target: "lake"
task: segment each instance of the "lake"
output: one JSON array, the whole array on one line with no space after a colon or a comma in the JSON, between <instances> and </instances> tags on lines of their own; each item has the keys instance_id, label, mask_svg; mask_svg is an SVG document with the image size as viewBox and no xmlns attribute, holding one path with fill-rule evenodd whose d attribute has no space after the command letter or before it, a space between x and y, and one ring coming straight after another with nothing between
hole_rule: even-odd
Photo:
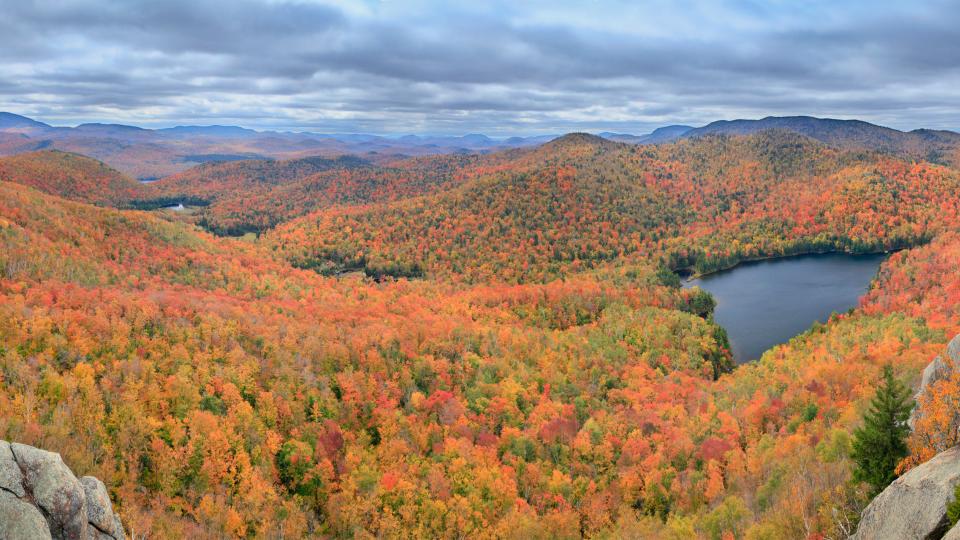
<instances>
[{"instance_id":1,"label":"lake","mask_svg":"<svg viewBox=\"0 0 960 540\"><path fill-rule=\"evenodd\" d=\"M799 256L744 263L734 268L686 282L685 287L699 286L711 293L716 300L715 321L727 330L734 358L738 364L757 359L772 346L785 342L808 329L816 321L825 322L833 312L844 312L857 305L887 254L857 255L832 253Z\"/></svg>"}]
</instances>

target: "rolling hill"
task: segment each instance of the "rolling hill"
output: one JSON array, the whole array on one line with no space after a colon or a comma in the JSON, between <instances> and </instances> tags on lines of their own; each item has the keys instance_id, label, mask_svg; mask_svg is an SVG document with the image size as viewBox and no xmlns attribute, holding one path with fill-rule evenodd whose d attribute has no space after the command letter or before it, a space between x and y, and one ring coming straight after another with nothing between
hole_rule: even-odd
<instances>
[{"instance_id":1,"label":"rolling hill","mask_svg":"<svg viewBox=\"0 0 960 540\"><path fill-rule=\"evenodd\" d=\"M605 139L635 144L655 144L670 143L686 138L694 138L710 135L747 135L769 130L785 130L812 138L841 149L875 151L891 154L902 158L954 165L960 164L960 133L944 130L918 129L906 132L858 120L844 120L806 116L770 117L758 119L718 120L701 127L678 125L665 126L645 135L634 135L606 132L599 134Z\"/></svg>"},{"instance_id":2,"label":"rolling hill","mask_svg":"<svg viewBox=\"0 0 960 540\"><path fill-rule=\"evenodd\" d=\"M804 116L768 117L757 120L746 120L718 121L684 132L681 137L692 138L713 134L740 135L751 134L770 129L788 130L840 148L850 149L875 150L908 158L939 162L957 163L960 147L960 134L950 131L921 129L905 132L857 120L842 120Z\"/></svg>"},{"instance_id":3,"label":"rolling hill","mask_svg":"<svg viewBox=\"0 0 960 540\"><path fill-rule=\"evenodd\" d=\"M115 205L124 204L141 195L143 188L139 183L98 161L81 155L52 150L45 150L0 158L0 181L13 182L33 187L47 193L74 200L101 205Z\"/></svg>"},{"instance_id":4,"label":"rolling hill","mask_svg":"<svg viewBox=\"0 0 960 540\"><path fill-rule=\"evenodd\" d=\"M335 158L314 157L291 160L250 160L200 166L150 184L144 191L143 199L133 204L139 208L150 208L185 202L201 206L195 215L198 223L219 234L236 235L252 232L262 232L282 223L315 210L341 204L353 205L402 199L428 193L461 183L490 169L510 162L513 155L523 155L521 151L486 156L470 155L445 155L396 160L377 165L355 156L342 156Z\"/></svg>"},{"instance_id":5,"label":"rolling hill","mask_svg":"<svg viewBox=\"0 0 960 540\"><path fill-rule=\"evenodd\" d=\"M572 269L588 267L607 261L660 254L668 267L704 272L754 257L827 250L866 251L893 249L920 242L948 223L957 223L958 208L944 199L960 186L960 176L952 169L931 165L913 165L877 154L839 150L788 131L766 131L745 137L707 136L658 147L622 144L583 134L568 135L532 151L516 154L510 164L452 188L421 197L382 204L322 210L279 227L269 240L296 265L330 273L362 268L372 275L421 275L475 281L495 278L521 282L553 279Z\"/></svg>"},{"instance_id":6,"label":"rolling hill","mask_svg":"<svg viewBox=\"0 0 960 540\"><path fill-rule=\"evenodd\" d=\"M346 157L335 159L313 157L285 161L263 160L242 160L205 164L149 184L147 188L150 193L169 198L190 197L212 202L225 198L236 196L247 196L252 192L262 189L270 189L329 169L355 167L367 164L363 160L353 157Z\"/></svg>"}]
</instances>

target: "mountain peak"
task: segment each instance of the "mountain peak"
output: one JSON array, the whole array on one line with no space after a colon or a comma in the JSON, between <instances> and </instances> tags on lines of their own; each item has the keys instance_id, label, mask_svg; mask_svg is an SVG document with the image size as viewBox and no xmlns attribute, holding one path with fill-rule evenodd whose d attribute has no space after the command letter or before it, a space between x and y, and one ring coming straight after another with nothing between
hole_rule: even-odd
<instances>
[{"instance_id":1,"label":"mountain peak","mask_svg":"<svg viewBox=\"0 0 960 540\"><path fill-rule=\"evenodd\" d=\"M194 135L232 138L243 137L248 137L256 135L256 131L238 126L226 125L208 125L204 126L194 125L181 125L170 128L166 128L157 130L159 132L171 135L194 136Z\"/></svg>"},{"instance_id":2,"label":"mountain peak","mask_svg":"<svg viewBox=\"0 0 960 540\"><path fill-rule=\"evenodd\" d=\"M27 117L7 112L0 112L0 129L33 127L34 128L48 128L52 126L32 119Z\"/></svg>"},{"instance_id":3,"label":"mountain peak","mask_svg":"<svg viewBox=\"0 0 960 540\"><path fill-rule=\"evenodd\" d=\"M107 130L112 131L116 130L129 131L131 132L135 131L139 132L148 130L140 127L122 124L102 123L86 123L76 126L76 129L83 130Z\"/></svg>"},{"instance_id":4,"label":"mountain peak","mask_svg":"<svg viewBox=\"0 0 960 540\"><path fill-rule=\"evenodd\" d=\"M666 142L673 142L694 128L686 125L669 125L657 128L649 134L641 135L637 135L621 133L605 132L600 133L599 136L608 140L636 144L654 144Z\"/></svg>"},{"instance_id":5,"label":"mountain peak","mask_svg":"<svg viewBox=\"0 0 960 540\"><path fill-rule=\"evenodd\" d=\"M649 144L674 141L683 136L690 131L694 129L692 126L684 125L668 125L656 129L648 135L644 136L642 142Z\"/></svg>"},{"instance_id":6,"label":"mountain peak","mask_svg":"<svg viewBox=\"0 0 960 540\"><path fill-rule=\"evenodd\" d=\"M552 140L547 144L560 146L561 145L605 145L611 142L599 136L582 132L573 132L564 135Z\"/></svg>"},{"instance_id":7,"label":"mountain peak","mask_svg":"<svg viewBox=\"0 0 960 540\"><path fill-rule=\"evenodd\" d=\"M860 120L850 120L804 116L768 116L760 119L748 119L718 120L701 127L690 130L684 136L693 137L709 133L746 134L769 129L781 128L800 132L804 134L821 133L841 131L868 130L887 133L904 133L892 128L881 126Z\"/></svg>"},{"instance_id":8,"label":"mountain peak","mask_svg":"<svg viewBox=\"0 0 960 540\"><path fill-rule=\"evenodd\" d=\"M865 150L878 151L912 159L933 159L960 142L960 134L949 131L916 131L906 132L860 120L848 120L807 116L770 116L760 119L719 120L683 134L682 138L692 138L713 134L736 135L747 135L770 130L785 130L812 138L834 147L852 150Z\"/></svg>"},{"instance_id":9,"label":"mountain peak","mask_svg":"<svg viewBox=\"0 0 960 540\"><path fill-rule=\"evenodd\" d=\"M478 133L470 133L461 137L465 141L481 144L488 144L494 142L491 138L484 134Z\"/></svg>"}]
</instances>

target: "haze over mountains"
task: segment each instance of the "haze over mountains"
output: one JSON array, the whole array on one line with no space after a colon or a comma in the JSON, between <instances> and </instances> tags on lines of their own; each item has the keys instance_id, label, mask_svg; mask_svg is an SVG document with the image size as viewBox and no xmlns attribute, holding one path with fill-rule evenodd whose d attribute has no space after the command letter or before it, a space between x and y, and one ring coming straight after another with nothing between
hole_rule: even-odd
<instances>
[{"instance_id":1,"label":"haze over mountains","mask_svg":"<svg viewBox=\"0 0 960 540\"><path fill-rule=\"evenodd\" d=\"M346 134L327 134L300 132L257 131L237 126L202 126L190 125L156 129L147 129L121 124L89 123L71 127L57 127L23 116L5 112L0 114L0 155L9 155L43 149L55 149L81 154L101 160L120 171L140 180L152 180L186 170L198 164L253 159L293 159L311 156L359 155L372 162L382 162L400 157L452 153L487 153L504 149L532 146L551 140L561 134L524 137L492 138L482 134L457 136ZM641 135L601 132L599 136L612 140L636 144L659 144L711 134L748 134L770 129L786 129L841 148L883 151L905 157L941 163L956 159L956 149L960 144L960 134L951 131L919 129L905 132L856 120L840 120L796 116L792 117L769 117L758 120L720 120L698 128L682 125L665 126Z\"/></svg>"},{"instance_id":2,"label":"haze over mountains","mask_svg":"<svg viewBox=\"0 0 960 540\"><path fill-rule=\"evenodd\" d=\"M183 171L197 164L248 159L290 159L316 155L335 156L345 154L362 155L373 161L398 157L447 153L491 152L498 149L527 146L541 143L553 137L514 137L496 140L477 133L460 137L410 135L393 137L365 134L324 134L304 132L256 131L236 126L179 126L162 129L147 129L121 124L89 123L71 127L57 127L12 113L0 113L0 156L42 149L55 149L78 153L98 159L135 178L150 180Z\"/></svg>"}]
</instances>

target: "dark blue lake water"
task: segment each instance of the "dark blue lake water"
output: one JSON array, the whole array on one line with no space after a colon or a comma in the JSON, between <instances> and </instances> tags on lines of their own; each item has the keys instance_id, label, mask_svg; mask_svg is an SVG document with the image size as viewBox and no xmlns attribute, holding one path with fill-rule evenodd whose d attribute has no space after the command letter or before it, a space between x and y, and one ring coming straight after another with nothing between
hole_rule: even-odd
<instances>
[{"instance_id":1,"label":"dark blue lake water","mask_svg":"<svg viewBox=\"0 0 960 540\"><path fill-rule=\"evenodd\" d=\"M858 305L858 300L866 291L886 255L851 255L837 254L808 255L745 263L732 269L705 276L685 283L685 287L699 286L712 294L716 300L715 320L728 331L735 360L740 363L758 359L764 351L777 344L785 342L807 329L816 321L825 322L833 312L844 312Z\"/></svg>"}]
</instances>

